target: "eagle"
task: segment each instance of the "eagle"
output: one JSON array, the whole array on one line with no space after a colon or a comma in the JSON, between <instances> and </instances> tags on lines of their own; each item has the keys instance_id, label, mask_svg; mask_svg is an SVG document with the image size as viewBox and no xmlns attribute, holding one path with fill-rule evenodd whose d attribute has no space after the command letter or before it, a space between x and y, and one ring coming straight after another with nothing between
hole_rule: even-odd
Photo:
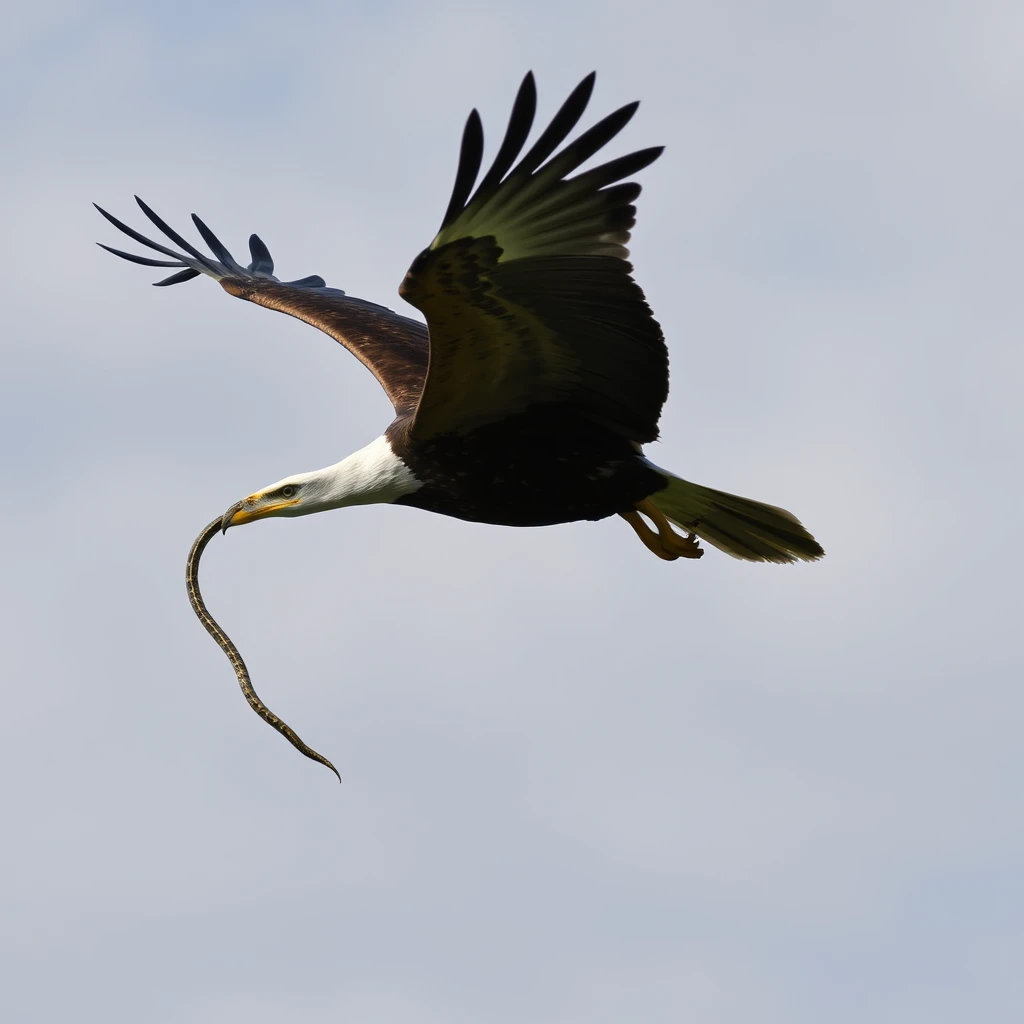
<instances>
[{"instance_id":1,"label":"eagle","mask_svg":"<svg viewBox=\"0 0 1024 1024\"><path fill-rule=\"evenodd\" d=\"M373 502L407 505L464 520L513 527L533 527L621 516L650 551L665 561L702 556L701 540L738 559L777 563L817 560L824 550L793 514L780 508L690 482L650 462L642 447L657 439L659 418L668 394L668 356L664 335L634 277L627 250L641 186L627 179L657 160L664 147L645 148L573 174L625 128L640 104L630 102L566 143L590 102L596 74L585 76L525 153L536 111L536 82L529 72L520 85L498 153L482 178L483 128L475 109L465 124L452 194L436 237L413 260L399 287L399 295L422 314L425 323L329 286L317 275L281 282L267 247L255 233L249 238L250 264L242 267L199 216L191 219L212 255L201 252L136 196L142 214L178 248L155 242L97 206L103 217L135 242L169 258L156 259L97 244L115 255L143 266L176 268L156 286L174 285L205 274L230 295L297 318L335 338L372 372L394 406L394 419L378 439L329 467L285 477L232 504L221 518L221 530L271 517L293 517Z\"/></svg>"}]
</instances>

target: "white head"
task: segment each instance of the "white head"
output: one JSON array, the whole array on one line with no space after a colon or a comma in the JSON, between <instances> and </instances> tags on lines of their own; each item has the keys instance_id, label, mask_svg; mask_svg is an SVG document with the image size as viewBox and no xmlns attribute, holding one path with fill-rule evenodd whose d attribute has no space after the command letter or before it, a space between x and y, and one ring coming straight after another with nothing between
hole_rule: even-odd
<instances>
[{"instance_id":1,"label":"white head","mask_svg":"<svg viewBox=\"0 0 1024 1024\"><path fill-rule=\"evenodd\" d=\"M422 484L395 454L386 438L382 436L337 464L316 471L289 476L250 495L227 510L222 519L223 529L273 516L295 517L351 505L392 502L418 489Z\"/></svg>"}]
</instances>

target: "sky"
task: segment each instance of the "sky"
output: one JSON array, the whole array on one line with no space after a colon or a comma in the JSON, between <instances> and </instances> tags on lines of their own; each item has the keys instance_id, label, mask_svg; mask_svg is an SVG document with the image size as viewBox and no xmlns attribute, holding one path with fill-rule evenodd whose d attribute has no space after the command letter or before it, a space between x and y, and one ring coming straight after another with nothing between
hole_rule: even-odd
<instances>
[{"instance_id":1,"label":"sky","mask_svg":"<svg viewBox=\"0 0 1024 1024\"><path fill-rule=\"evenodd\" d=\"M0 989L9 1021L429 1024L741 1024L1012 1020L1024 1010L1024 745L1020 616L1023 408L1024 14L1008 2L545 3L42 3L8 11L0 51L4 152L0 170L0 456L2 460ZM396 294L408 264L435 232L449 196L463 121L478 106L492 154L521 77L536 72L542 118L593 68L599 77L586 124L636 98L642 107L607 155L664 143L665 155L644 172L632 261L672 352L671 395L650 458L682 476L793 509L827 549L822 563L784 567L737 562L711 549L700 562L656 560L619 519L523 531L468 524L401 507L366 507L236 529L211 543L202 568L206 601L244 654L261 697L342 772L343 784L289 747L247 709L226 660L192 615L184 590L184 557L201 527L241 497L286 475L334 463L383 432L391 407L371 376L338 346L306 325L230 298L206 279L153 290L158 271L115 261L92 243L131 247L92 210L94 200L144 231L134 192L182 231L195 210L239 257L257 230L287 279L320 273L331 285L417 316Z\"/></svg>"}]
</instances>

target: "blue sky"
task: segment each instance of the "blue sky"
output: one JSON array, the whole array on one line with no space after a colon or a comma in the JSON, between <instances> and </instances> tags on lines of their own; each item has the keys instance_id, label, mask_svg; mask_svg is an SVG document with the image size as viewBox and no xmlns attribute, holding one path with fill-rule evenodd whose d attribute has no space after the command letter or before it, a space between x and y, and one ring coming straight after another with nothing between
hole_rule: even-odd
<instances>
[{"instance_id":1,"label":"blue sky","mask_svg":"<svg viewBox=\"0 0 1024 1024\"><path fill-rule=\"evenodd\" d=\"M541 4L135 5L66 2L22 6L5 25L0 76L5 86L0 325L4 572L0 577L5 841L0 848L0 976L12 1021L364 1021L368 1024L707 1022L711 1024L1011 1020L1024 1006L1020 598L1021 447L1024 20L1012 3ZM237 530L211 544L203 571L208 603L241 648L266 701L341 769L344 785L294 752L245 708L227 663L192 616L183 591L183 560L198 529L238 498L281 476L334 462L382 432L391 409L373 379L346 353L307 326L230 299L206 280L156 291L153 272L114 261L92 243L120 244L91 201L142 227L133 192L180 228L194 209L237 254L258 230L287 278L316 273L349 292L402 309L396 285L444 213L465 115L477 105L493 147L523 73L532 67L547 115L588 70L599 71L591 119L635 98L643 104L614 151L666 144L644 181L632 258L672 350L672 391L653 460L689 478L792 508L826 546L823 563L790 568L741 564L711 551L699 563L660 563L619 520L523 532L476 526L399 508L359 508Z\"/></svg>"}]
</instances>

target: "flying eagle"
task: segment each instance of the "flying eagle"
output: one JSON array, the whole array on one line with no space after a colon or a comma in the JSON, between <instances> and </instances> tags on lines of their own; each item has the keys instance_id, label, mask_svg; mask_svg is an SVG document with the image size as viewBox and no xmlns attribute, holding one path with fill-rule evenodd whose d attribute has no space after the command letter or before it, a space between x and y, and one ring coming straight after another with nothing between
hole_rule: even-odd
<instances>
[{"instance_id":1,"label":"flying eagle","mask_svg":"<svg viewBox=\"0 0 1024 1024\"><path fill-rule=\"evenodd\" d=\"M659 158L662 147L642 149L570 177L624 128L639 104L624 105L562 147L589 103L596 75L585 77L523 157L536 110L536 86L531 72L521 83L498 154L478 184L484 146L481 119L475 109L466 122L453 192L436 238L412 262L398 293L423 314L426 324L327 286L320 276L280 282L268 249L255 233L248 239L252 262L243 268L198 216L191 217L214 257L201 253L136 197L143 214L182 251L152 241L97 206L104 218L137 242L170 258L159 260L101 246L119 257L147 266L182 268L156 284L163 287L206 274L231 295L304 320L334 338L372 371L393 404L396 417L379 439L330 467L287 477L236 502L223 516L222 529L272 516L299 516L351 505L387 502L412 506L469 521L523 527L622 516L651 552L666 560L701 557L699 538L739 559L783 563L820 558L825 552L795 517L782 509L692 483L652 464L641 449L657 438L659 417L668 392L668 360L664 336L633 276L627 248L641 185L623 181Z\"/></svg>"}]
</instances>

